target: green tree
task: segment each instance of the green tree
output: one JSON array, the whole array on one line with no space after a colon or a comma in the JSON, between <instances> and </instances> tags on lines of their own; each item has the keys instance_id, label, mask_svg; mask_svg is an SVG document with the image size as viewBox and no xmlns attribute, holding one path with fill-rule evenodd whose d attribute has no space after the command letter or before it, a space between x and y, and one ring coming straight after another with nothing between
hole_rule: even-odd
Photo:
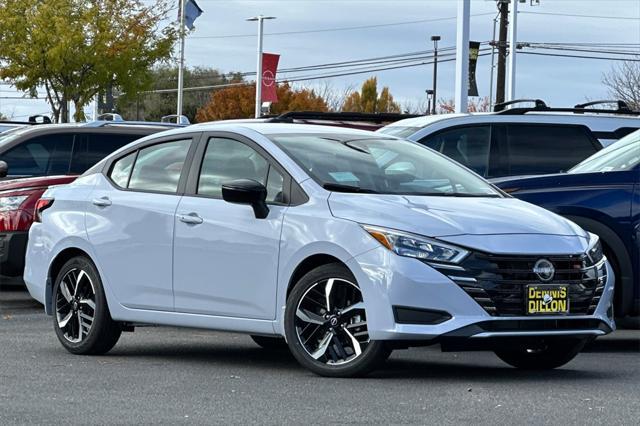
<instances>
[{"instance_id":1,"label":"green tree","mask_svg":"<svg viewBox=\"0 0 640 426\"><path fill-rule=\"evenodd\" d=\"M177 91L153 93L158 90L172 90L177 89L177 80L178 70L176 66L168 66L164 65L154 68L151 72L152 84L149 91L142 93L133 92L120 94L116 103L115 111L120 114L126 119L153 121L159 121L164 115L176 114L177 96ZM238 73L227 76L212 68L197 67L195 68L185 68L184 79L184 88L229 84L232 81L242 80ZM205 90L184 91L183 106L183 115L187 116L191 122L195 122L196 112L209 101L211 91Z\"/></svg>"},{"instance_id":2,"label":"green tree","mask_svg":"<svg viewBox=\"0 0 640 426\"><path fill-rule=\"evenodd\" d=\"M16 88L35 96L38 87L44 87L56 122L68 120L67 102L72 102L76 108L75 118L78 122L84 120L83 108L100 92L110 85L121 88L125 92L132 92L148 87L151 83L149 71L157 62L167 59L171 53L177 30L168 26L158 31L159 24L167 18L170 7L167 0L158 0L147 7L141 0L103 0L97 1L75 0L0 0L0 61L4 65L0 70L0 78L12 81Z\"/></svg>"},{"instance_id":3,"label":"green tree","mask_svg":"<svg viewBox=\"0 0 640 426\"><path fill-rule=\"evenodd\" d=\"M390 92L388 87L384 87L378 96L377 77L371 77L364 82L360 92L353 92L347 96L342 106L342 111L372 113L384 113L389 112L399 113L401 110L399 104L395 102Z\"/></svg>"}]
</instances>

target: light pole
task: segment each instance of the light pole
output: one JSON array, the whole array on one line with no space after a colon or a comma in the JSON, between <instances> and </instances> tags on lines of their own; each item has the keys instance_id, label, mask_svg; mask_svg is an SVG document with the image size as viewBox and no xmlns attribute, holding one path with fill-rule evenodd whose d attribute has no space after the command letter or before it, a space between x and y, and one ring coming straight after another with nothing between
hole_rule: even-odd
<instances>
[{"instance_id":1,"label":"light pole","mask_svg":"<svg viewBox=\"0 0 640 426\"><path fill-rule=\"evenodd\" d=\"M262 95L262 68L263 46L263 21L269 19L276 19L276 17L259 15L246 20L249 21L258 21L258 37L257 60L256 83L255 117L258 118L262 115L261 109Z\"/></svg>"},{"instance_id":2,"label":"light pole","mask_svg":"<svg viewBox=\"0 0 640 426\"><path fill-rule=\"evenodd\" d=\"M433 100L432 105L431 114L436 114L436 107L437 79L438 49L438 43L441 39L441 36L435 35L430 37L434 44L434 58L433 63L434 67L433 72L432 98Z\"/></svg>"},{"instance_id":3,"label":"light pole","mask_svg":"<svg viewBox=\"0 0 640 426\"><path fill-rule=\"evenodd\" d=\"M508 60L508 66L509 72L507 78L507 93L506 100L510 101L515 99L516 56L517 44L517 26L518 2L522 0L513 0L509 18L509 46L510 50Z\"/></svg>"},{"instance_id":4,"label":"light pole","mask_svg":"<svg viewBox=\"0 0 640 426\"><path fill-rule=\"evenodd\" d=\"M431 110L431 104L434 91L431 89L426 89L425 91L427 95L427 108L426 115L430 115L432 113Z\"/></svg>"},{"instance_id":5,"label":"light pole","mask_svg":"<svg viewBox=\"0 0 640 426\"><path fill-rule=\"evenodd\" d=\"M470 15L470 0L457 0L458 7L457 18L456 49L455 95L455 112L459 113L463 113L467 112L468 106L469 66L469 37Z\"/></svg>"}]
</instances>

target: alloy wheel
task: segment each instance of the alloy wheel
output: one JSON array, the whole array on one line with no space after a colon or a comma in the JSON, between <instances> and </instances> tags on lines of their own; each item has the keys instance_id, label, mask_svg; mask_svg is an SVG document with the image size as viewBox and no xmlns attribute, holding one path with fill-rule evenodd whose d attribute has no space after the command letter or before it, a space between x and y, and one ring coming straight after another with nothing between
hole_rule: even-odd
<instances>
[{"instance_id":1,"label":"alloy wheel","mask_svg":"<svg viewBox=\"0 0 640 426\"><path fill-rule=\"evenodd\" d=\"M309 356L317 361L330 365L342 365L353 361L363 353L370 341L367 326L365 308L360 290L356 285L349 281L339 278L330 278L313 284L301 298L296 309L295 326L297 336L302 346Z\"/></svg>"},{"instance_id":2,"label":"alloy wheel","mask_svg":"<svg viewBox=\"0 0 640 426\"><path fill-rule=\"evenodd\" d=\"M96 294L94 285L88 274L83 269L75 268L67 272L59 283L56 295L56 313L57 325L62 331L64 338L70 342L76 344L82 342L84 338L88 335L94 322L96 306Z\"/></svg>"}]
</instances>

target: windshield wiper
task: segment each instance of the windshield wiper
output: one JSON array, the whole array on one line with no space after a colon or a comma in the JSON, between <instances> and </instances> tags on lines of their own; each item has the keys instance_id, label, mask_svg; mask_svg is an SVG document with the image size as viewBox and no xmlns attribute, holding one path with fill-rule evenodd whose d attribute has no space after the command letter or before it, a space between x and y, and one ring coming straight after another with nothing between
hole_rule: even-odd
<instances>
[{"instance_id":1,"label":"windshield wiper","mask_svg":"<svg viewBox=\"0 0 640 426\"><path fill-rule=\"evenodd\" d=\"M443 192L425 192L421 193L410 193L404 195L411 196L434 196L451 197L472 198L476 197L477 198L498 198L502 197L498 194L493 194L471 193L455 193L451 192L447 193Z\"/></svg>"},{"instance_id":2,"label":"windshield wiper","mask_svg":"<svg viewBox=\"0 0 640 426\"><path fill-rule=\"evenodd\" d=\"M325 189L336 192L355 193L360 193L377 194L380 193L374 190L362 188L355 186L347 185L332 183L325 183L321 186Z\"/></svg>"}]
</instances>

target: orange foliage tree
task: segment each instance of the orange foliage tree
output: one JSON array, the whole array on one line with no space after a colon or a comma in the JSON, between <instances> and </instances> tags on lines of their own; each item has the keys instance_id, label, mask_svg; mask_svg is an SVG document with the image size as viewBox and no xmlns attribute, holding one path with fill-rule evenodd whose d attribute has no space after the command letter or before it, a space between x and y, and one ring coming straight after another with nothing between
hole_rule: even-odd
<instances>
[{"instance_id":1,"label":"orange foliage tree","mask_svg":"<svg viewBox=\"0 0 640 426\"><path fill-rule=\"evenodd\" d=\"M212 92L210 100L198 110L196 117L197 122L242 118L250 118L254 116L255 100L255 85L249 84L245 84L218 90ZM312 90L306 88L294 89L287 83L282 83L277 86L278 102L273 104L271 108L271 114L278 114L290 111L329 111L326 101Z\"/></svg>"}]
</instances>

